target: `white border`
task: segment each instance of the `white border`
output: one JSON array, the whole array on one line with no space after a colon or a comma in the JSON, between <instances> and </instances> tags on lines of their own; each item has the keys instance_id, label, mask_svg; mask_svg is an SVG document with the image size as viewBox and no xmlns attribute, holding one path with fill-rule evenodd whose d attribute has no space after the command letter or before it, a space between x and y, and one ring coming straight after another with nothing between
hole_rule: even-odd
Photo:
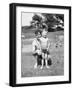
<instances>
[{"instance_id":1,"label":"white border","mask_svg":"<svg viewBox=\"0 0 73 90\"><path fill-rule=\"evenodd\" d=\"M16 83L19 84L31 83L44 82L51 82L64 81L68 81L69 79L69 10L65 9L59 9L45 8L38 8L24 7L26 8L22 7L17 7L16 10L16 44L17 42L16 46L17 44L16 49ZM31 77L27 78L29 77L23 78L21 78L21 12L34 12L49 13L64 14L64 76L53 76L39 77Z\"/></svg>"}]
</instances>

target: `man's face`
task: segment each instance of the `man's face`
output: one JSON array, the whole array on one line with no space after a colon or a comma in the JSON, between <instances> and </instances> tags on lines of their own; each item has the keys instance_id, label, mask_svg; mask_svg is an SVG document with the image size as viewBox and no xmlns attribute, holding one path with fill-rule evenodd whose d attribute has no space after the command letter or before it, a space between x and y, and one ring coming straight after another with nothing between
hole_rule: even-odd
<instances>
[{"instance_id":1,"label":"man's face","mask_svg":"<svg viewBox=\"0 0 73 90\"><path fill-rule=\"evenodd\" d=\"M36 38L40 38L41 36L40 32L38 32L38 35L37 33Z\"/></svg>"}]
</instances>

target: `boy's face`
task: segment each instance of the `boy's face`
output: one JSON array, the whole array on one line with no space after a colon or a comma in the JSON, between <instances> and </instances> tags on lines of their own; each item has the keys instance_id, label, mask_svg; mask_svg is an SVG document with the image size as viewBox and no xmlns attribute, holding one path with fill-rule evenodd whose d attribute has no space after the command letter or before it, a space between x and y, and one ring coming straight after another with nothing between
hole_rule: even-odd
<instances>
[{"instance_id":1,"label":"boy's face","mask_svg":"<svg viewBox=\"0 0 73 90\"><path fill-rule=\"evenodd\" d=\"M38 32L38 35L37 33L36 38L40 38L41 36L40 32Z\"/></svg>"},{"instance_id":2,"label":"boy's face","mask_svg":"<svg viewBox=\"0 0 73 90\"><path fill-rule=\"evenodd\" d=\"M42 33L42 37L46 38L47 36L47 31L44 30Z\"/></svg>"}]
</instances>

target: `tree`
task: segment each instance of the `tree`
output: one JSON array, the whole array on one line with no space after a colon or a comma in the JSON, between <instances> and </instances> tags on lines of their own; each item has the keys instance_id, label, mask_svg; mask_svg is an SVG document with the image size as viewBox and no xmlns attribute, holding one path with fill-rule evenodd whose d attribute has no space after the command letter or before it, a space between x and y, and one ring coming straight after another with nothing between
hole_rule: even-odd
<instances>
[{"instance_id":1,"label":"tree","mask_svg":"<svg viewBox=\"0 0 73 90\"><path fill-rule=\"evenodd\" d=\"M42 19L43 18L38 15L36 14L31 18L35 21L41 22Z\"/></svg>"},{"instance_id":2,"label":"tree","mask_svg":"<svg viewBox=\"0 0 73 90\"><path fill-rule=\"evenodd\" d=\"M42 13L42 15L46 18L44 22L45 23L47 24L48 28L48 30L58 30L58 28L61 29L63 29L64 25L64 15L62 14L50 14Z\"/></svg>"},{"instance_id":3,"label":"tree","mask_svg":"<svg viewBox=\"0 0 73 90\"><path fill-rule=\"evenodd\" d=\"M32 17L31 26L35 27L36 29L39 28L43 28L43 24L44 24L48 27L48 31L51 30L49 31L57 30L61 30L65 28L63 28L64 26L64 15L62 14L53 14L41 13L41 16L40 16L36 14ZM42 15L44 18L44 19L41 17Z\"/></svg>"},{"instance_id":4,"label":"tree","mask_svg":"<svg viewBox=\"0 0 73 90\"><path fill-rule=\"evenodd\" d=\"M41 26L42 22L42 17L36 14L32 17L31 25L36 28L40 28L42 25Z\"/></svg>"}]
</instances>

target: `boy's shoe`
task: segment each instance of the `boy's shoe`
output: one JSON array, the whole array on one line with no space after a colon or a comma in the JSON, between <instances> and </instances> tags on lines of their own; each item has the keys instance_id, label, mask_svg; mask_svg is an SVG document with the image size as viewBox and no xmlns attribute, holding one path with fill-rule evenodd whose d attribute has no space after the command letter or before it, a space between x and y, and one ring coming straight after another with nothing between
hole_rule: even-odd
<instances>
[{"instance_id":1,"label":"boy's shoe","mask_svg":"<svg viewBox=\"0 0 73 90\"><path fill-rule=\"evenodd\" d=\"M51 67L47 66L45 67L49 69Z\"/></svg>"},{"instance_id":2,"label":"boy's shoe","mask_svg":"<svg viewBox=\"0 0 73 90\"><path fill-rule=\"evenodd\" d=\"M40 69L43 69L43 66L41 66Z\"/></svg>"}]
</instances>

